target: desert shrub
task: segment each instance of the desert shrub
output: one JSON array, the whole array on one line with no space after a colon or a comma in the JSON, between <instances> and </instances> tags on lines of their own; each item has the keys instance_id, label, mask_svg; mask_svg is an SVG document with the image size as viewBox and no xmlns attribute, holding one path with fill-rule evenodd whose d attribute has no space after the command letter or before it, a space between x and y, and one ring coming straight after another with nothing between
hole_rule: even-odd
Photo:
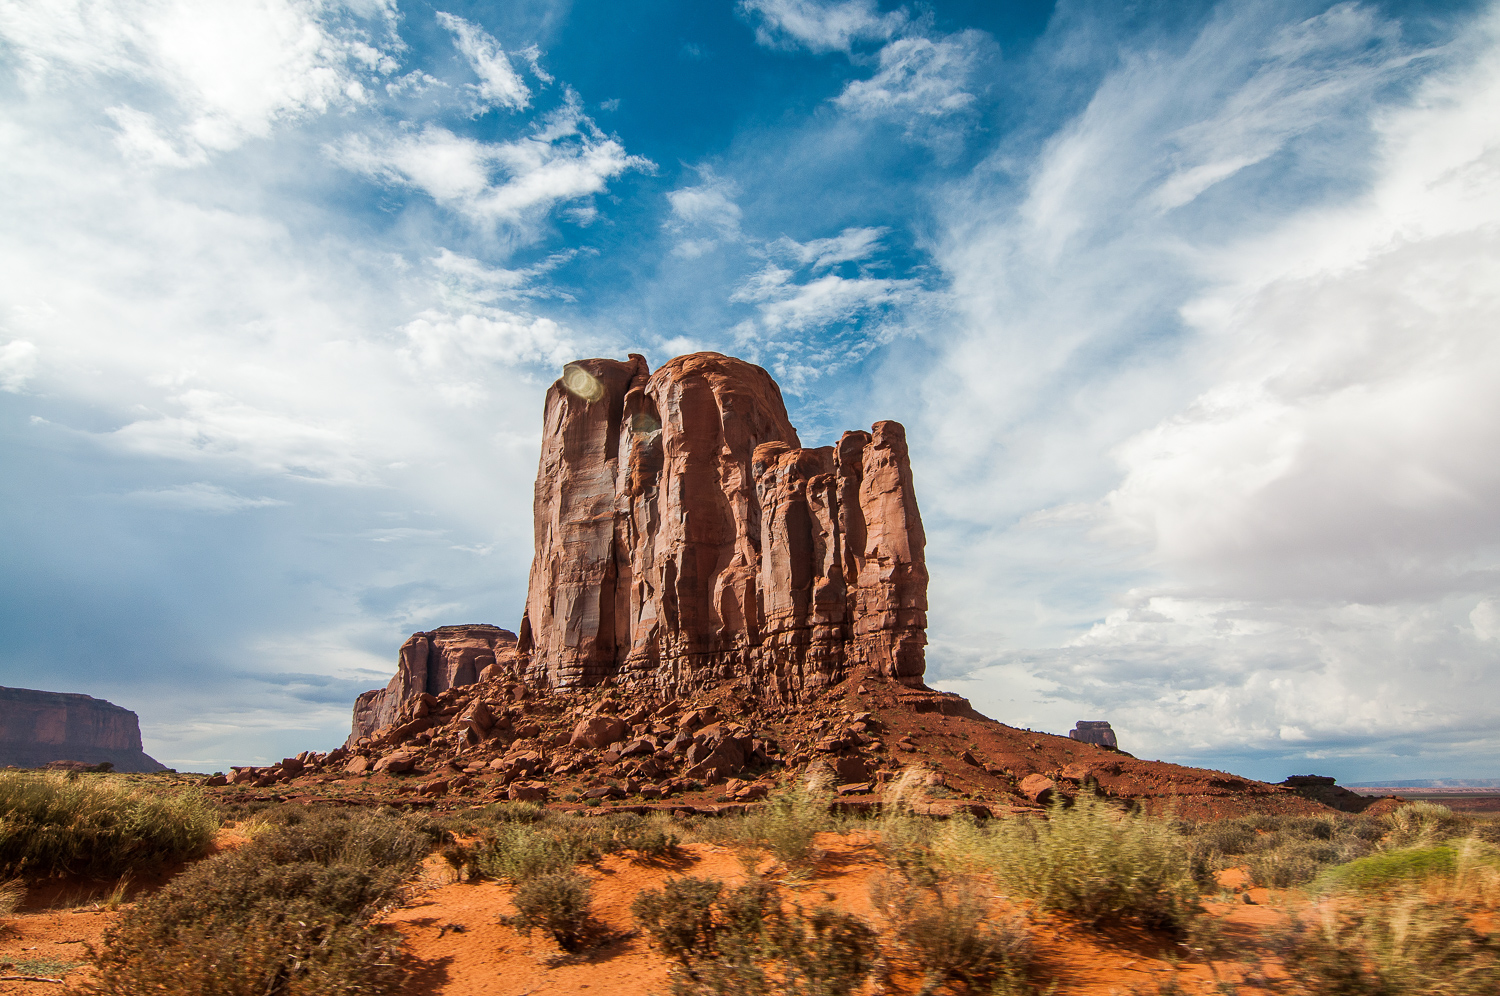
<instances>
[{"instance_id":1,"label":"desert shrub","mask_svg":"<svg viewBox=\"0 0 1500 996\"><path fill-rule=\"evenodd\" d=\"M668 880L660 890L642 890L631 907L637 923L663 953L677 961L671 980L674 996L760 996L775 993L790 996L845 996L859 988L872 970L878 953L874 932L860 918L823 907L809 913L799 908L787 912L770 885L757 877L730 891L717 880L682 877Z\"/></svg>"},{"instance_id":2,"label":"desert shrub","mask_svg":"<svg viewBox=\"0 0 1500 996\"><path fill-rule=\"evenodd\" d=\"M484 833L476 847L475 865L482 874L519 883L533 877L566 871L577 864L597 861L607 850L606 844L612 836L607 827L577 820L564 822L532 824L516 823L504 824Z\"/></svg>"},{"instance_id":3,"label":"desert shrub","mask_svg":"<svg viewBox=\"0 0 1500 996\"><path fill-rule=\"evenodd\" d=\"M141 866L196 857L207 849L220 822L203 793L193 788L170 790L131 786L114 778L97 776L71 777L58 773L0 772L0 876L40 876L72 873L101 878L115 877Z\"/></svg>"},{"instance_id":4,"label":"desert shrub","mask_svg":"<svg viewBox=\"0 0 1500 996\"><path fill-rule=\"evenodd\" d=\"M630 850L643 859L661 859L677 853L680 838L666 817L658 815L643 817L632 814L623 814L613 819L612 836L609 846L610 851Z\"/></svg>"},{"instance_id":5,"label":"desert shrub","mask_svg":"<svg viewBox=\"0 0 1500 996\"><path fill-rule=\"evenodd\" d=\"M1435 844L1458 837L1464 836L1469 832L1471 820L1454 813L1447 807L1427 801L1416 801L1403 806L1391 813L1388 818L1389 832L1385 839L1386 846L1393 848L1402 848Z\"/></svg>"},{"instance_id":6,"label":"desert shrub","mask_svg":"<svg viewBox=\"0 0 1500 996\"><path fill-rule=\"evenodd\" d=\"M667 880L661 889L648 889L638 892L632 903L632 915L641 929L647 933L663 955L686 964L695 957L713 953L718 950L717 940L720 933L733 927L728 917L714 915L724 888L718 880L683 876Z\"/></svg>"},{"instance_id":7,"label":"desert shrub","mask_svg":"<svg viewBox=\"0 0 1500 996\"><path fill-rule=\"evenodd\" d=\"M18 879L4 882L0 882L0 917L5 917L14 913L24 901L26 890L24 883Z\"/></svg>"},{"instance_id":8,"label":"desert shrub","mask_svg":"<svg viewBox=\"0 0 1500 996\"><path fill-rule=\"evenodd\" d=\"M976 866L992 872L1003 887L1052 908L1098 922L1128 918L1154 928L1184 931L1200 908L1186 845L1167 821L1138 814L1123 814L1093 796L1081 796L1073 807L1053 806L1045 819L1017 818L990 821L984 828L971 821L952 820L937 840L938 855L954 866Z\"/></svg>"},{"instance_id":9,"label":"desert shrub","mask_svg":"<svg viewBox=\"0 0 1500 996\"><path fill-rule=\"evenodd\" d=\"M590 883L586 877L571 869L534 875L520 882L512 899L518 913L508 921L525 937L534 930L540 930L552 937L564 951L575 951L580 946L589 923Z\"/></svg>"},{"instance_id":10,"label":"desert shrub","mask_svg":"<svg viewBox=\"0 0 1500 996\"><path fill-rule=\"evenodd\" d=\"M1030 960L1030 938L1019 919L991 921L986 901L967 882L946 889L926 888L895 878L876 881L871 889L871 900L889 919L894 937L924 976L923 993L932 993L943 987L960 987L961 991L1006 994L1022 991Z\"/></svg>"},{"instance_id":11,"label":"desert shrub","mask_svg":"<svg viewBox=\"0 0 1500 996\"><path fill-rule=\"evenodd\" d=\"M917 816L912 811L911 802L921 790L925 772L913 767L907 770L890 788L883 799L879 816L873 824L879 840L878 847L886 861L906 878L928 884L936 883L938 871L933 858L934 824L932 820Z\"/></svg>"},{"instance_id":12,"label":"desert shrub","mask_svg":"<svg viewBox=\"0 0 1500 996\"><path fill-rule=\"evenodd\" d=\"M744 829L748 839L764 849L794 872L805 872L815 861L814 841L817 834L831 827L830 809L832 797L826 780L814 776L772 794L761 809L745 818Z\"/></svg>"},{"instance_id":13,"label":"desert shrub","mask_svg":"<svg viewBox=\"0 0 1500 996\"><path fill-rule=\"evenodd\" d=\"M1403 996L1415 993L1455 996L1491 996L1500 989L1500 943L1476 931L1459 908L1412 892L1388 902L1324 904L1316 920L1296 924L1285 942L1284 960L1288 973L1314 996Z\"/></svg>"},{"instance_id":14,"label":"desert shrub","mask_svg":"<svg viewBox=\"0 0 1500 996\"><path fill-rule=\"evenodd\" d=\"M1259 885L1282 888L1308 883L1326 868L1367 855L1388 830L1381 820L1333 814L1318 816L1286 816L1270 814L1257 814L1238 818L1180 826L1188 842L1193 874L1201 889L1213 888L1215 872L1231 864L1247 864L1252 877Z\"/></svg>"},{"instance_id":15,"label":"desert shrub","mask_svg":"<svg viewBox=\"0 0 1500 996\"><path fill-rule=\"evenodd\" d=\"M104 950L91 953L98 976L87 992L117 996L146 992L229 996L311 996L315 994L381 994L398 992L403 978L400 935L392 928L371 925L372 916L399 899L403 882L430 848L433 840L419 821L382 813L313 812L295 822L271 826L236 851L199 862L130 910L106 933Z\"/></svg>"}]
</instances>

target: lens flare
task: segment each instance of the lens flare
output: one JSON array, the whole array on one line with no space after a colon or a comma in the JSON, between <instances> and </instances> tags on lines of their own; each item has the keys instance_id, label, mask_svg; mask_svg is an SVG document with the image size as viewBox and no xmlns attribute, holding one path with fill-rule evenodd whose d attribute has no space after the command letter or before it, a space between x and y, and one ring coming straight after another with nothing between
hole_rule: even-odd
<instances>
[{"instance_id":1,"label":"lens flare","mask_svg":"<svg viewBox=\"0 0 1500 996\"><path fill-rule=\"evenodd\" d=\"M579 364L569 363L563 368L562 383L564 388L574 395L587 402L592 403L603 397L604 388L600 380Z\"/></svg>"}]
</instances>

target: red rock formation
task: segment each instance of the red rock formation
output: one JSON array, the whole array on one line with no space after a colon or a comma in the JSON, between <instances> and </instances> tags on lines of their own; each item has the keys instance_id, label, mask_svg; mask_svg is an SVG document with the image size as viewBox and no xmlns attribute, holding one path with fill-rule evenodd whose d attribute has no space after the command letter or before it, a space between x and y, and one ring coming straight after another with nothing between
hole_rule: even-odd
<instances>
[{"instance_id":1,"label":"red rock formation","mask_svg":"<svg viewBox=\"0 0 1500 996\"><path fill-rule=\"evenodd\" d=\"M902 426L880 421L871 433L848 432L836 447L802 448L775 383L762 368L717 353L701 353L675 358L651 376L639 355L624 362L596 358L571 364L546 397L544 440L535 493L535 552L520 642L532 681L552 687L590 686L611 679L665 689L750 677L785 697L827 684L855 664L869 664L882 674L916 682L924 671L926 584L924 543Z\"/></svg>"},{"instance_id":2,"label":"red rock formation","mask_svg":"<svg viewBox=\"0 0 1500 996\"><path fill-rule=\"evenodd\" d=\"M517 661L515 634L492 625L475 624L463 626L444 626L432 631L414 633L399 650L397 672L386 687L362 693L355 702L350 743L392 723L406 703L425 693L436 695L452 687L473 684L488 667L512 665Z\"/></svg>"},{"instance_id":3,"label":"red rock formation","mask_svg":"<svg viewBox=\"0 0 1500 996\"><path fill-rule=\"evenodd\" d=\"M164 770L164 766L144 753L137 714L121 707L86 695L0 687L0 764L34 768L54 761L69 760L95 764L108 761L119 771L144 772Z\"/></svg>"},{"instance_id":4,"label":"red rock formation","mask_svg":"<svg viewBox=\"0 0 1500 996\"><path fill-rule=\"evenodd\" d=\"M449 627L413 635L401 649L397 674L386 688L364 693L356 702L350 744L398 721L420 719L405 708L420 696L474 682L492 658L540 688L592 687L611 680L670 693L735 678L756 681L768 694L792 699L837 680L855 664L915 685L924 673L927 580L922 529L902 426L878 421L871 432L847 431L836 446L802 449L775 381L761 368L714 352L677 357L652 375L643 357L570 362L545 396L543 440L534 497L535 552L519 639L492 626Z\"/></svg>"}]
</instances>

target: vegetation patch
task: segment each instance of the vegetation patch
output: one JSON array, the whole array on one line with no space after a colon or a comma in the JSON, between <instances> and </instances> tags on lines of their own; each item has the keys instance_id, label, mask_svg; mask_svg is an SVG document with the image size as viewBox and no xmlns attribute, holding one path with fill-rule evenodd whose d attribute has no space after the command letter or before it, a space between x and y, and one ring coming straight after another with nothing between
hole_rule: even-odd
<instances>
[{"instance_id":1,"label":"vegetation patch","mask_svg":"<svg viewBox=\"0 0 1500 996\"><path fill-rule=\"evenodd\" d=\"M0 877L75 874L112 879L143 866L195 858L205 852L220 824L212 804L197 789L132 786L113 776L0 771Z\"/></svg>"},{"instance_id":2,"label":"vegetation patch","mask_svg":"<svg viewBox=\"0 0 1500 996\"><path fill-rule=\"evenodd\" d=\"M399 932L370 923L373 916L398 902L404 881L435 844L433 829L421 820L382 812L353 814L341 812L313 812L265 829L239 850L199 862L130 910L106 933L104 950L91 953L99 978L85 991L113 996L153 993L231 996L312 996L316 994L390 994L398 991L405 976Z\"/></svg>"},{"instance_id":3,"label":"vegetation patch","mask_svg":"<svg viewBox=\"0 0 1500 996\"><path fill-rule=\"evenodd\" d=\"M1150 928L1185 932L1200 909L1199 894L1184 841L1168 821L1120 811L1101 800L1085 795L1072 806L1053 805L1045 819L1018 818L992 821L984 827L972 821L953 820L936 842L939 854L950 866L975 867L991 872L1003 888L1047 907L1094 921L1132 920Z\"/></svg>"},{"instance_id":4,"label":"vegetation patch","mask_svg":"<svg viewBox=\"0 0 1500 996\"><path fill-rule=\"evenodd\" d=\"M845 996L860 989L875 966L879 954L875 932L860 918L824 907L810 911L784 908L771 885L757 878L731 890L715 879L681 877L668 880L662 888L639 892L631 908L637 923L664 954L675 960L671 990L674 996L757 996L773 994L792 996Z\"/></svg>"},{"instance_id":5,"label":"vegetation patch","mask_svg":"<svg viewBox=\"0 0 1500 996\"><path fill-rule=\"evenodd\" d=\"M562 950L571 952L580 949L589 925L590 883L585 876L571 869L537 875L520 882L512 899L518 913L508 921L522 936L529 936L533 930L540 930L552 937Z\"/></svg>"},{"instance_id":6,"label":"vegetation patch","mask_svg":"<svg viewBox=\"0 0 1500 996\"><path fill-rule=\"evenodd\" d=\"M1316 918L1296 925L1284 945L1283 957L1287 972L1313 996L1394 996L1419 993L1449 996L1491 996L1500 990L1500 946L1493 937L1477 932L1461 908L1412 892L1386 902L1325 903Z\"/></svg>"}]
</instances>

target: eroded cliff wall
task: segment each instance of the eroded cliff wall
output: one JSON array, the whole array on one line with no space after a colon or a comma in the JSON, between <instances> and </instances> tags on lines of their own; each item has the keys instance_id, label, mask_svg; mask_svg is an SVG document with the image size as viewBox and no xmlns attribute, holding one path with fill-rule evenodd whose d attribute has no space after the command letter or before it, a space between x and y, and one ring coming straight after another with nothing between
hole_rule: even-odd
<instances>
[{"instance_id":1,"label":"eroded cliff wall","mask_svg":"<svg viewBox=\"0 0 1500 996\"><path fill-rule=\"evenodd\" d=\"M95 764L108 761L119 771L140 772L164 770L164 766L143 752L137 714L108 702L85 695L16 688L0 687L0 765L35 767L57 760L72 760Z\"/></svg>"},{"instance_id":2,"label":"eroded cliff wall","mask_svg":"<svg viewBox=\"0 0 1500 996\"><path fill-rule=\"evenodd\" d=\"M869 431L846 432L837 446L803 449L773 378L757 366L715 352L677 357L651 375L643 358L580 360L547 392L543 446L535 490L535 553L519 645L532 681L554 687L590 686L611 679L666 689L752 675L789 698L835 679L855 663L916 683L924 672L926 597L925 539L914 493L903 427L880 421Z\"/></svg>"}]
</instances>

